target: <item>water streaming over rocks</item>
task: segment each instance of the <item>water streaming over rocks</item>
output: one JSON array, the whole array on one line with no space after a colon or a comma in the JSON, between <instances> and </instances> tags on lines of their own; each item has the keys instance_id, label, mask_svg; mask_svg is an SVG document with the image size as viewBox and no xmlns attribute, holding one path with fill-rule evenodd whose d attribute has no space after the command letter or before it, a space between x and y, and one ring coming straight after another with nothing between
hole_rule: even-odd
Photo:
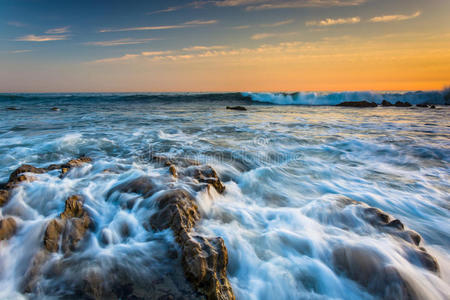
<instances>
[{"instance_id":1,"label":"water streaming over rocks","mask_svg":"<svg viewBox=\"0 0 450 300\"><path fill-rule=\"evenodd\" d=\"M446 106L435 109L388 107L367 108L255 105L239 94L191 96L41 95L3 99L0 105L0 224L0 298L182 299L432 299L448 299L450 292L450 242L449 209L450 111ZM247 111L226 109L226 105L247 107Z\"/></svg>"}]
</instances>

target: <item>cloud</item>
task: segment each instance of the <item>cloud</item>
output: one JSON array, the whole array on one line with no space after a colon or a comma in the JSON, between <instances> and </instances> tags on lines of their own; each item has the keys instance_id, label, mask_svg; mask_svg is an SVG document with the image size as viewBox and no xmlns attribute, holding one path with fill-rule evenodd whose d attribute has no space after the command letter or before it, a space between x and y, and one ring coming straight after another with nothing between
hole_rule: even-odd
<instances>
[{"instance_id":1,"label":"cloud","mask_svg":"<svg viewBox=\"0 0 450 300\"><path fill-rule=\"evenodd\" d=\"M86 45L101 46L106 47L113 46L128 45L143 44L156 39L152 38L142 39L134 39L127 38L123 39L113 40L108 41L104 41L88 42L84 44Z\"/></svg>"},{"instance_id":2,"label":"cloud","mask_svg":"<svg viewBox=\"0 0 450 300\"><path fill-rule=\"evenodd\" d=\"M250 28L250 25L243 25L239 26L235 26L231 28L238 30L242 29L246 29Z\"/></svg>"},{"instance_id":3,"label":"cloud","mask_svg":"<svg viewBox=\"0 0 450 300\"><path fill-rule=\"evenodd\" d=\"M205 51L216 50L228 48L225 46L216 45L218 46L195 46L184 48L181 50L184 51L190 52L195 51Z\"/></svg>"},{"instance_id":4,"label":"cloud","mask_svg":"<svg viewBox=\"0 0 450 300\"><path fill-rule=\"evenodd\" d=\"M173 51L171 50L168 50L164 51L150 51L142 52L141 55L144 56L156 56L169 55L173 53Z\"/></svg>"},{"instance_id":5,"label":"cloud","mask_svg":"<svg viewBox=\"0 0 450 300\"><path fill-rule=\"evenodd\" d=\"M289 19L287 20L286 20L270 24L263 24L260 26L265 27L279 27L285 25L291 24L295 21L293 19Z\"/></svg>"},{"instance_id":6,"label":"cloud","mask_svg":"<svg viewBox=\"0 0 450 300\"><path fill-rule=\"evenodd\" d=\"M309 26L329 26L347 24L355 24L360 22L361 21L360 17L354 17L350 18L343 18L333 19L329 18L322 20L318 21L314 21L306 22L306 25Z\"/></svg>"},{"instance_id":7,"label":"cloud","mask_svg":"<svg viewBox=\"0 0 450 300\"><path fill-rule=\"evenodd\" d=\"M125 28L111 29L103 29L98 32L104 33L109 32L116 32L137 31L158 30L177 29L195 26L214 24L218 22L217 20L193 20L188 22L187 22L177 25L170 25L156 26L134 27Z\"/></svg>"},{"instance_id":8,"label":"cloud","mask_svg":"<svg viewBox=\"0 0 450 300\"><path fill-rule=\"evenodd\" d=\"M224 0L220 1L214 1L217 6L223 7L246 6L246 10L256 10L279 9L294 8L311 7L315 7L352 6L356 6L364 3L368 0L292 0L288 1L282 0Z\"/></svg>"},{"instance_id":9,"label":"cloud","mask_svg":"<svg viewBox=\"0 0 450 300\"><path fill-rule=\"evenodd\" d=\"M139 54L125 54L125 55L118 57L109 58L101 59L90 62L91 63L95 64L102 63L111 63L125 61L130 60L136 58L140 56Z\"/></svg>"},{"instance_id":10,"label":"cloud","mask_svg":"<svg viewBox=\"0 0 450 300\"><path fill-rule=\"evenodd\" d=\"M10 52L10 53L14 54L27 53L33 51L31 50L15 50Z\"/></svg>"},{"instance_id":11,"label":"cloud","mask_svg":"<svg viewBox=\"0 0 450 300\"><path fill-rule=\"evenodd\" d=\"M251 39L254 40L260 40L265 39L276 36L276 34L272 33L257 33L259 34L255 34L251 36Z\"/></svg>"},{"instance_id":12,"label":"cloud","mask_svg":"<svg viewBox=\"0 0 450 300\"><path fill-rule=\"evenodd\" d=\"M418 17L422 14L420 13L422 12L418 11L417 12L411 15L387 15L374 17L370 19L370 22L376 23L381 22L386 22L401 21L413 19Z\"/></svg>"},{"instance_id":13,"label":"cloud","mask_svg":"<svg viewBox=\"0 0 450 300\"><path fill-rule=\"evenodd\" d=\"M69 32L69 26L65 26L67 27L61 27L47 30L45 33L46 34L64 34Z\"/></svg>"},{"instance_id":14,"label":"cloud","mask_svg":"<svg viewBox=\"0 0 450 300\"><path fill-rule=\"evenodd\" d=\"M169 7L166 9L158 10L147 13L147 15L152 15L156 14L165 13L176 11L184 7L182 6L177 6L175 7Z\"/></svg>"},{"instance_id":15,"label":"cloud","mask_svg":"<svg viewBox=\"0 0 450 300\"><path fill-rule=\"evenodd\" d=\"M68 39L68 35L37 35L31 34L29 35L23 36L15 39L15 41L37 42L57 41L60 40L66 40Z\"/></svg>"}]
</instances>

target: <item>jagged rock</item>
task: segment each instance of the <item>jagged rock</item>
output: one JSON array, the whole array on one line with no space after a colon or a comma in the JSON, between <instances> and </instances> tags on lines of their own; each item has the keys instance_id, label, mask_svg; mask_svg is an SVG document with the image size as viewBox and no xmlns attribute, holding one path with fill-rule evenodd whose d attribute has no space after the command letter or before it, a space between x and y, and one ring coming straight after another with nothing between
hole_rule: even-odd
<instances>
[{"instance_id":1,"label":"jagged rock","mask_svg":"<svg viewBox=\"0 0 450 300\"><path fill-rule=\"evenodd\" d=\"M187 234L195 225L200 218L200 215L195 200L187 191L180 189L170 190L165 192L155 200L159 211L151 217L150 222L153 229L160 230L171 228L174 233L176 239L180 244L184 241Z\"/></svg>"},{"instance_id":2,"label":"jagged rock","mask_svg":"<svg viewBox=\"0 0 450 300\"><path fill-rule=\"evenodd\" d=\"M405 102L397 101L394 105L394 106L399 107L409 107L413 106L408 102Z\"/></svg>"},{"instance_id":3,"label":"jagged rock","mask_svg":"<svg viewBox=\"0 0 450 300\"><path fill-rule=\"evenodd\" d=\"M211 167L207 165L205 166L193 167L186 169L183 173L184 176L188 176L193 178L199 181L200 182L210 184L216 189L218 193L222 193L225 191L225 187L219 178L216 171Z\"/></svg>"},{"instance_id":4,"label":"jagged rock","mask_svg":"<svg viewBox=\"0 0 450 300\"><path fill-rule=\"evenodd\" d=\"M428 105L426 104L416 104L416 107L427 108L428 108Z\"/></svg>"},{"instance_id":5,"label":"jagged rock","mask_svg":"<svg viewBox=\"0 0 450 300\"><path fill-rule=\"evenodd\" d=\"M226 269L228 262L228 255L222 238L206 238L198 236L191 236L190 232L200 218L200 215L194 198L185 190L178 189L165 192L155 200L159 211L150 218L150 223L153 229L160 230L171 228L177 242L182 247L182 260L183 266L187 279L195 286L197 290L203 294L209 299L235 299L229 282L226 275Z\"/></svg>"},{"instance_id":6,"label":"jagged rock","mask_svg":"<svg viewBox=\"0 0 450 300\"><path fill-rule=\"evenodd\" d=\"M386 100L383 100L381 105L384 107L387 107L394 106L392 103Z\"/></svg>"},{"instance_id":7,"label":"jagged rock","mask_svg":"<svg viewBox=\"0 0 450 300\"><path fill-rule=\"evenodd\" d=\"M61 248L64 254L75 250L78 244L84 236L92 222L89 216L83 207L83 202L81 196L76 195L69 197L66 201L64 212L60 214L59 218L54 219L50 221L46 229L44 237L44 247L51 252L56 252Z\"/></svg>"},{"instance_id":8,"label":"jagged rock","mask_svg":"<svg viewBox=\"0 0 450 300\"><path fill-rule=\"evenodd\" d=\"M9 189L15 188L19 183L26 181L32 181L33 177L25 175L23 174L26 173L42 174L46 172L46 169L41 168L37 168L31 165L24 164L11 173L10 177L7 183L6 182L6 187Z\"/></svg>"},{"instance_id":9,"label":"jagged rock","mask_svg":"<svg viewBox=\"0 0 450 300\"><path fill-rule=\"evenodd\" d=\"M434 105L432 105L431 104L430 109L435 109L437 107Z\"/></svg>"},{"instance_id":10,"label":"jagged rock","mask_svg":"<svg viewBox=\"0 0 450 300\"><path fill-rule=\"evenodd\" d=\"M174 165L170 165L169 170L169 171L173 177L176 177L174 178L178 177L178 174L175 166Z\"/></svg>"},{"instance_id":11,"label":"jagged rock","mask_svg":"<svg viewBox=\"0 0 450 300\"><path fill-rule=\"evenodd\" d=\"M362 108L367 107L377 107L377 105L375 102L361 101L356 101L354 102L350 101L346 101L348 102L343 102L337 105L337 106L348 107L358 107Z\"/></svg>"},{"instance_id":12,"label":"jagged rock","mask_svg":"<svg viewBox=\"0 0 450 300\"><path fill-rule=\"evenodd\" d=\"M241 106L227 106L226 109L231 110L247 111L247 109L245 107Z\"/></svg>"},{"instance_id":13,"label":"jagged rock","mask_svg":"<svg viewBox=\"0 0 450 300\"><path fill-rule=\"evenodd\" d=\"M9 217L9 218L4 219L0 220L0 240L6 240L11 238L15 233L17 228L17 224L14 218Z\"/></svg>"}]
</instances>

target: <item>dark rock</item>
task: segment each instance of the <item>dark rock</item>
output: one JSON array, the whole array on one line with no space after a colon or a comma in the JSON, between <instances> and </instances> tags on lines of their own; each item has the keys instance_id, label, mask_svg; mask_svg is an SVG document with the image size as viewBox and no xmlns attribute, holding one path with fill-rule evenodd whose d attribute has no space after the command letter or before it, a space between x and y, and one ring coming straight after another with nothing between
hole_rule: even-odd
<instances>
[{"instance_id":1,"label":"dark rock","mask_svg":"<svg viewBox=\"0 0 450 300\"><path fill-rule=\"evenodd\" d=\"M372 293L384 299L421 299L419 293L414 289L414 285L405 278L393 267L387 264L385 258L373 250L368 248L358 247L342 247L336 248L333 252L333 263L336 269L369 290Z\"/></svg>"},{"instance_id":2,"label":"dark rock","mask_svg":"<svg viewBox=\"0 0 450 300\"><path fill-rule=\"evenodd\" d=\"M392 221L388 224L386 226L395 228L399 230L404 230L404 226L402 222L400 220L396 219Z\"/></svg>"},{"instance_id":3,"label":"dark rock","mask_svg":"<svg viewBox=\"0 0 450 300\"><path fill-rule=\"evenodd\" d=\"M112 188L107 195L107 199L113 193L117 191L124 193L133 193L141 195L144 197L149 197L158 190L158 187L151 177L143 176L121 184L117 186Z\"/></svg>"},{"instance_id":4,"label":"dark rock","mask_svg":"<svg viewBox=\"0 0 450 300\"><path fill-rule=\"evenodd\" d=\"M83 207L83 202L81 196L76 195L70 197L66 200L64 212L60 214L59 218L54 219L50 221L46 229L44 237L44 247L50 252L56 252L61 248L64 254L75 250L78 244L85 235L92 222L88 214Z\"/></svg>"},{"instance_id":5,"label":"dark rock","mask_svg":"<svg viewBox=\"0 0 450 300\"><path fill-rule=\"evenodd\" d=\"M396 108L397 107L409 107L413 106L408 102L404 102L398 101L394 104Z\"/></svg>"},{"instance_id":6,"label":"dark rock","mask_svg":"<svg viewBox=\"0 0 450 300\"><path fill-rule=\"evenodd\" d=\"M377 107L377 105L375 102L361 101L352 102L350 101L346 101L348 102L343 102L337 105L337 106L348 107L357 107L361 108L370 107Z\"/></svg>"},{"instance_id":7,"label":"dark rock","mask_svg":"<svg viewBox=\"0 0 450 300\"><path fill-rule=\"evenodd\" d=\"M232 110L247 111L247 109L245 107L241 106L227 106L226 109Z\"/></svg>"},{"instance_id":8,"label":"dark rock","mask_svg":"<svg viewBox=\"0 0 450 300\"><path fill-rule=\"evenodd\" d=\"M17 226L16 222L14 218L9 217L9 218L4 219L0 220L0 240L7 240L11 238L15 233L17 228Z\"/></svg>"},{"instance_id":9,"label":"dark rock","mask_svg":"<svg viewBox=\"0 0 450 300\"><path fill-rule=\"evenodd\" d=\"M437 107L434 105L432 105L431 104L430 109L435 109Z\"/></svg>"},{"instance_id":10,"label":"dark rock","mask_svg":"<svg viewBox=\"0 0 450 300\"><path fill-rule=\"evenodd\" d=\"M16 107L15 107L8 107L5 109L15 111L20 109Z\"/></svg>"},{"instance_id":11,"label":"dark rock","mask_svg":"<svg viewBox=\"0 0 450 300\"><path fill-rule=\"evenodd\" d=\"M51 110L54 111L59 111L61 110L57 107L52 107Z\"/></svg>"},{"instance_id":12,"label":"dark rock","mask_svg":"<svg viewBox=\"0 0 450 300\"><path fill-rule=\"evenodd\" d=\"M384 107L387 107L394 106L392 103L386 100L383 100L381 105Z\"/></svg>"},{"instance_id":13,"label":"dark rock","mask_svg":"<svg viewBox=\"0 0 450 300\"><path fill-rule=\"evenodd\" d=\"M428 108L428 105L426 104L416 104L416 107L427 108Z\"/></svg>"},{"instance_id":14,"label":"dark rock","mask_svg":"<svg viewBox=\"0 0 450 300\"><path fill-rule=\"evenodd\" d=\"M369 217L372 224L380 225L384 225L388 223L389 222L391 218L388 214L381 210L377 208L371 207L369 207L364 209L365 215L366 213Z\"/></svg>"}]
</instances>

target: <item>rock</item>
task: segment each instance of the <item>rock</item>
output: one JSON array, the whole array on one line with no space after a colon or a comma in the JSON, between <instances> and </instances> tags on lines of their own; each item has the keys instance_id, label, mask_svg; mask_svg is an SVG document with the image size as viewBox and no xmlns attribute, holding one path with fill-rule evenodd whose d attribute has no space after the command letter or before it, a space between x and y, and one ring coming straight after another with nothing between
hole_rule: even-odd
<instances>
[{"instance_id":1,"label":"rock","mask_svg":"<svg viewBox=\"0 0 450 300\"><path fill-rule=\"evenodd\" d=\"M54 111L59 111L61 110L57 107L52 107L51 110Z\"/></svg>"},{"instance_id":2,"label":"rock","mask_svg":"<svg viewBox=\"0 0 450 300\"><path fill-rule=\"evenodd\" d=\"M387 101L388 100L383 100L381 105L384 107L389 107L394 106L392 103Z\"/></svg>"},{"instance_id":3,"label":"rock","mask_svg":"<svg viewBox=\"0 0 450 300\"><path fill-rule=\"evenodd\" d=\"M215 188L217 192L221 194L225 191L225 187L218 176L216 171L211 167L211 166L207 165L206 166L202 166L194 167L189 168L184 171L183 175L191 177L199 181L200 182L210 184Z\"/></svg>"},{"instance_id":4,"label":"rock","mask_svg":"<svg viewBox=\"0 0 450 300\"><path fill-rule=\"evenodd\" d=\"M9 218L4 219L0 220L0 240L7 240L11 238L15 233L17 228L17 226L16 222L14 218L9 217Z\"/></svg>"},{"instance_id":5,"label":"rock","mask_svg":"<svg viewBox=\"0 0 450 300\"><path fill-rule=\"evenodd\" d=\"M8 201L9 199L9 194L10 194L8 190L0 190L0 207L4 206Z\"/></svg>"},{"instance_id":6,"label":"rock","mask_svg":"<svg viewBox=\"0 0 450 300\"><path fill-rule=\"evenodd\" d=\"M194 198L185 190L178 189L165 192L155 200L159 211L150 217L150 223L153 229L158 231L170 228L174 232L175 239L182 249L182 264L187 278L196 288L201 293L211 300L220 299L235 299L232 289L227 277L226 272L228 261L228 257L226 248L223 239L219 238L206 238L199 236L191 236L190 232L200 218L200 215Z\"/></svg>"},{"instance_id":7,"label":"rock","mask_svg":"<svg viewBox=\"0 0 450 300\"><path fill-rule=\"evenodd\" d=\"M32 181L33 179L32 177L24 175L22 174L27 173L42 174L46 172L46 170L42 168L37 168L31 165L24 164L18 168L11 174L6 186L9 189L15 188L19 183L26 181Z\"/></svg>"},{"instance_id":8,"label":"rock","mask_svg":"<svg viewBox=\"0 0 450 300\"><path fill-rule=\"evenodd\" d=\"M133 193L141 195L146 198L151 196L151 195L158 190L158 187L151 177L143 176L132 180L118 185L112 188L107 195L107 199L113 193L117 191L124 193Z\"/></svg>"},{"instance_id":9,"label":"rock","mask_svg":"<svg viewBox=\"0 0 450 300\"><path fill-rule=\"evenodd\" d=\"M226 109L232 110L247 111L247 109L245 107L241 106L227 106Z\"/></svg>"},{"instance_id":10,"label":"rock","mask_svg":"<svg viewBox=\"0 0 450 300\"><path fill-rule=\"evenodd\" d=\"M404 230L404 226L402 222L400 220L396 219L392 221L386 225L386 226L398 229L399 230Z\"/></svg>"},{"instance_id":11,"label":"rock","mask_svg":"<svg viewBox=\"0 0 450 300\"><path fill-rule=\"evenodd\" d=\"M185 168L191 166L196 166L201 164L197 161L192 159L179 157L169 157L161 155L151 155L151 161L158 164L159 165L165 166L169 166L170 167L172 165Z\"/></svg>"},{"instance_id":12,"label":"rock","mask_svg":"<svg viewBox=\"0 0 450 300\"><path fill-rule=\"evenodd\" d=\"M337 106L348 107L358 107L362 108L369 107L377 107L377 104L374 102L363 101L359 101L353 102L349 101L347 102L343 102L337 105Z\"/></svg>"},{"instance_id":13,"label":"rock","mask_svg":"<svg viewBox=\"0 0 450 300\"><path fill-rule=\"evenodd\" d=\"M178 174L175 166L174 165L170 165L169 170L169 171L173 177L176 177L174 178L178 177Z\"/></svg>"},{"instance_id":14,"label":"rock","mask_svg":"<svg viewBox=\"0 0 450 300\"><path fill-rule=\"evenodd\" d=\"M404 102L398 101L393 105L396 107L409 107L413 106L408 102Z\"/></svg>"},{"instance_id":15,"label":"rock","mask_svg":"<svg viewBox=\"0 0 450 300\"><path fill-rule=\"evenodd\" d=\"M8 107L5 109L15 111L20 109L16 107L15 107Z\"/></svg>"},{"instance_id":16,"label":"rock","mask_svg":"<svg viewBox=\"0 0 450 300\"><path fill-rule=\"evenodd\" d=\"M428 105L426 104L416 104L416 107L427 108L428 108Z\"/></svg>"},{"instance_id":17,"label":"rock","mask_svg":"<svg viewBox=\"0 0 450 300\"><path fill-rule=\"evenodd\" d=\"M437 107L434 105L432 105L431 104L430 109L435 109Z\"/></svg>"},{"instance_id":18,"label":"rock","mask_svg":"<svg viewBox=\"0 0 450 300\"><path fill-rule=\"evenodd\" d=\"M183 244L182 257L182 263L188 280L194 284L200 292L207 296L207 299L234 299L232 288L227 279L226 268L228 264L228 254L223 239L219 237L215 238L206 238L197 236L189 239Z\"/></svg>"},{"instance_id":19,"label":"rock","mask_svg":"<svg viewBox=\"0 0 450 300\"><path fill-rule=\"evenodd\" d=\"M92 222L88 214L83 207L83 201L81 196L75 195L70 197L66 200L64 212L60 214L59 218L54 219L50 221L46 229L44 237L44 247L50 252L56 252L61 248L64 254L75 250L78 244L85 235Z\"/></svg>"},{"instance_id":20,"label":"rock","mask_svg":"<svg viewBox=\"0 0 450 300\"><path fill-rule=\"evenodd\" d=\"M348 277L361 285L377 296L386 299L422 299L414 288L414 284L411 283L393 267L388 265L384 257L372 249L355 246L350 247L339 247L333 250L333 264L338 271L343 273Z\"/></svg>"}]
</instances>

